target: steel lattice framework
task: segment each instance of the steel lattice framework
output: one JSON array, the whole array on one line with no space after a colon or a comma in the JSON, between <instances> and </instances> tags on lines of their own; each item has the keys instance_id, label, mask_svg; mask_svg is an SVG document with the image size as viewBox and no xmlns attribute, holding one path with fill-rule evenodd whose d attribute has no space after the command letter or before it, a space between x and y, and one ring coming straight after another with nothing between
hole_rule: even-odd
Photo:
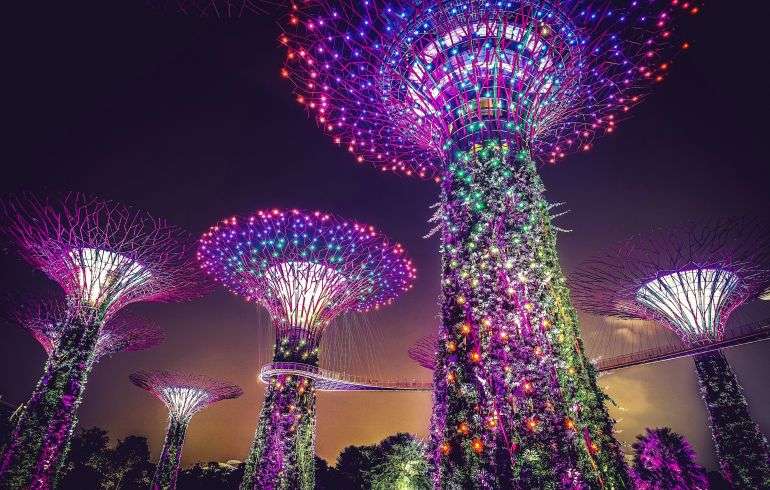
<instances>
[{"instance_id":1,"label":"steel lattice framework","mask_svg":"<svg viewBox=\"0 0 770 490\"><path fill-rule=\"evenodd\" d=\"M86 311L97 311L97 318L106 318L127 304L142 301L175 301L199 296L205 283L195 264L194 243L188 233L146 213L111 201L76 193L70 193L50 198L25 193L3 201L3 210L7 227L5 231L16 243L19 251L30 264L41 270L64 289L70 308L84 307Z\"/></svg>"},{"instance_id":2,"label":"steel lattice framework","mask_svg":"<svg viewBox=\"0 0 770 490\"><path fill-rule=\"evenodd\" d=\"M586 261L573 275L570 282L575 303L581 309L595 314L656 321L671 329L685 342L694 343L718 341L723 338L725 325L732 311L749 300L757 298L770 284L770 231L767 224L752 218L718 220L707 224L690 224L675 230L667 229L630 239L611 249L603 255Z\"/></svg>"},{"instance_id":3,"label":"steel lattice framework","mask_svg":"<svg viewBox=\"0 0 770 490\"><path fill-rule=\"evenodd\" d=\"M208 289L206 280L196 265L193 250L194 244L189 234L145 213L114 202L75 193L46 197L25 193L2 200L3 234L13 241L21 255L31 264L60 285L64 291L67 305L66 326L62 326L52 354L45 363L44 372L20 415L12 437L0 456L0 486L15 488L53 488L64 464L65 449L71 437L87 380L96 359L97 350L103 326L124 306L138 301L175 301L196 297Z\"/></svg>"},{"instance_id":4,"label":"steel lattice framework","mask_svg":"<svg viewBox=\"0 0 770 490\"><path fill-rule=\"evenodd\" d=\"M137 386L149 392L165 404L169 411L170 416L188 420L198 412L212 404L222 400L236 398L242 395L242 390L237 386L205 376L171 371L160 370L135 372L130 376L130 380Z\"/></svg>"},{"instance_id":5,"label":"steel lattice framework","mask_svg":"<svg viewBox=\"0 0 770 490\"><path fill-rule=\"evenodd\" d=\"M317 347L322 332L336 316L347 311L363 312L389 304L399 295L411 288L417 272L400 244L391 242L369 226L341 219L327 213L272 210L258 212L248 217L233 217L210 229L201 239L198 255L202 268L231 291L250 301L257 301L268 310L275 325L277 339L291 339L292 343L304 341L313 348Z\"/></svg>"},{"instance_id":6,"label":"steel lattice framework","mask_svg":"<svg viewBox=\"0 0 770 490\"><path fill-rule=\"evenodd\" d=\"M121 312L110 320L101 328L94 353L95 362L120 352L132 352L145 350L156 346L165 341L165 334L155 323L138 316ZM22 303L7 315L12 322L28 331L41 346L49 357L52 355L65 329L69 326L67 307L62 298L54 297L45 297Z\"/></svg>"},{"instance_id":7,"label":"steel lattice framework","mask_svg":"<svg viewBox=\"0 0 770 490\"><path fill-rule=\"evenodd\" d=\"M614 131L616 123L639 101L649 85L665 79L674 50L690 45L674 40L673 19L680 12L698 13L696 3L666 0L613 2L590 0L558 1L526 0L487 2L482 0L337 2L324 0L309 0L296 3L280 41L288 48L288 59L283 74L295 83L298 101L307 107L322 128L360 160L373 163L385 170L400 170L410 174L443 176L445 166L457 148L465 150L490 138L508 142L515 149L527 148L540 161L554 163L571 151L589 149L595 136Z\"/></svg>"}]
</instances>

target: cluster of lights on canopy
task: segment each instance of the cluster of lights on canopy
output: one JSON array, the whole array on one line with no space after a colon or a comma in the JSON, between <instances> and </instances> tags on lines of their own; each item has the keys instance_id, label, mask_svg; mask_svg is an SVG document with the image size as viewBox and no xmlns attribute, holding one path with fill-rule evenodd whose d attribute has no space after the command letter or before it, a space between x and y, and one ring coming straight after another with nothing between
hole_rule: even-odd
<instances>
[{"instance_id":1,"label":"cluster of lights on canopy","mask_svg":"<svg viewBox=\"0 0 770 490\"><path fill-rule=\"evenodd\" d=\"M267 308L274 320L294 328L314 328L328 324L336 315L347 310L364 311L390 303L399 295L412 287L416 271L401 245L392 243L369 226L341 219L325 213L294 210L271 210L258 212L248 217L233 217L212 228L201 237L198 255L202 268L234 293L259 302Z\"/></svg>"},{"instance_id":2,"label":"cluster of lights on canopy","mask_svg":"<svg viewBox=\"0 0 770 490\"><path fill-rule=\"evenodd\" d=\"M368 0L364 2L311 0L295 5L281 41L289 49L283 74L295 83L298 101L313 112L319 124L361 161L371 162L386 170L401 170L410 175L440 174L452 150L466 148L490 137L530 150L537 159L553 163L575 149L587 150L595 136L613 131L618 120L638 101L646 86L665 79L672 52L688 44L673 41L672 17L682 12L694 14L699 11L694 2L675 0L629 0L623 5L592 0L514 0L491 2L484 0L454 0L435 2Z\"/></svg>"},{"instance_id":3,"label":"cluster of lights on canopy","mask_svg":"<svg viewBox=\"0 0 770 490\"><path fill-rule=\"evenodd\" d=\"M130 375L130 380L137 386L151 393L164 403L167 407L171 416L184 420L188 420L196 413L217 401L239 397L244 392L237 386L204 376L168 371L153 371L149 372L137 372Z\"/></svg>"}]
</instances>

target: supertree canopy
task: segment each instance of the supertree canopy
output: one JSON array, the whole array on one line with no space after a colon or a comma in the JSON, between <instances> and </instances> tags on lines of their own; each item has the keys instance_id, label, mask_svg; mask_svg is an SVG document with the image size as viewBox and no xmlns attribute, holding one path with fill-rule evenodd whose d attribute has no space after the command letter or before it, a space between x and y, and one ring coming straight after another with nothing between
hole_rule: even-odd
<instances>
[{"instance_id":1,"label":"supertree canopy","mask_svg":"<svg viewBox=\"0 0 770 490\"><path fill-rule=\"evenodd\" d=\"M727 320L735 309L749 300L756 299L770 284L770 232L767 224L752 218L719 220L704 224L692 223L677 229L664 229L629 239L610 249L604 254L586 261L573 276L572 284L575 301L581 309L602 315L657 321L670 329L686 342L697 343L721 340Z\"/></svg>"},{"instance_id":2,"label":"supertree canopy","mask_svg":"<svg viewBox=\"0 0 770 490\"><path fill-rule=\"evenodd\" d=\"M50 198L41 198L31 194L18 195L2 201L3 232L14 241L21 255L31 264L59 284L66 295L66 323L60 327L56 345L49 357L42 376L19 418L12 437L0 456L0 486L32 488L51 488L64 460L66 447L74 427L75 414L80 403L88 376L99 353L97 349L104 325L125 305L140 301L172 301L198 296L205 288L203 278L195 264L191 238L182 231L144 213L112 202L73 193Z\"/></svg>"},{"instance_id":3,"label":"supertree canopy","mask_svg":"<svg viewBox=\"0 0 770 490\"><path fill-rule=\"evenodd\" d=\"M673 53L689 45L675 38L676 17L699 12L695 2L675 0L613 1L583 0L519 0L492 2L479 0L383 1L305 0L294 5L280 40L289 50L283 74L296 85L297 99L315 118L319 125L361 162L370 162L382 169L435 178L441 184L442 198L436 217L442 237L444 305L435 383L431 451L436 485L492 488L510 480L526 488L554 484L562 473L594 485L625 487L629 482L595 375L583 352L577 322L557 259L554 230L535 162L554 163L572 151L589 149L595 136L614 131L617 123L652 85L665 79ZM530 393L522 392L524 386L534 386Z\"/></svg>"},{"instance_id":4,"label":"supertree canopy","mask_svg":"<svg viewBox=\"0 0 770 490\"><path fill-rule=\"evenodd\" d=\"M237 398L243 394L242 390L237 386L203 376L167 371L152 371L150 372L137 372L130 375L130 380L137 386L151 393L165 404L169 412L169 422L163 447L151 487L155 489L175 489L182 451L188 425L194 415L208 406L221 400Z\"/></svg>"},{"instance_id":5,"label":"supertree canopy","mask_svg":"<svg viewBox=\"0 0 770 490\"><path fill-rule=\"evenodd\" d=\"M121 312L106 322L100 331L95 350L94 362L121 352L132 352L145 350L158 345L165 340L165 335L159 327L151 322L139 316ZM12 322L28 331L44 350L48 356L52 356L65 327L68 323L66 303L59 298L45 297L23 303L12 311L6 314Z\"/></svg>"},{"instance_id":6,"label":"supertree canopy","mask_svg":"<svg viewBox=\"0 0 770 490\"><path fill-rule=\"evenodd\" d=\"M675 230L667 229L630 239L611 249L603 255L586 262L577 270L571 282L575 301L579 308L595 314L656 321L675 332L685 343L705 346L721 340L730 313L749 300L755 299L770 285L770 226L756 219L732 219L703 224L691 224ZM770 447L751 416L742 390L724 355L715 349L695 356L695 363L703 398L709 411L712 433L723 474L737 488L761 488L770 486Z\"/></svg>"},{"instance_id":7,"label":"supertree canopy","mask_svg":"<svg viewBox=\"0 0 770 490\"><path fill-rule=\"evenodd\" d=\"M632 474L635 486L638 490L705 490L709 488L706 472L696 461L696 454L689 442L681 435L673 432L669 427L653 429L646 429L645 434L637 436L637 440L633 445L634 453Z\"/></svg>"},{"instance_id":8,"label":"supertree canopy","mask_svg":"<svg viewBox=\"0 0 770 490\"><path fill-rule=\"evenodd\" d=\"M202 268L234 293L264 306L270 313L276 333L275 361L318 366L320 336L336 316L350 311L363 312L389 304L398 296L412 287L416 272L401 245L390 241L371 227L319 212L269 210L257 212L250 216L230 218L213 227L201 237L198 255ZM242 488L314 489L314 471L315 394L313 382L304 376L274 376L269 384L254 442L247 462Z\"/></svg>"}]
</instances>

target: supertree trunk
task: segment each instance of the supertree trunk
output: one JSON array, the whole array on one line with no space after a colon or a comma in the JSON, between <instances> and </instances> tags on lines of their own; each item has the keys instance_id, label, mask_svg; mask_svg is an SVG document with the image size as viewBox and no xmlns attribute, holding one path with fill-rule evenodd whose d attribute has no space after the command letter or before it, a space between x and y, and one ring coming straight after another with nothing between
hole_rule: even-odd
<instances>
[{"instance_id":1,"label":"supertree trunk","mask_svg":"<svg viewBox=\"0 0 770 490\"><path fill-rule=\"evenodd\" d=\"M153 480L152 485L152 490L172 490L176 488L177 477L180 465L182 451L186 435L189 419L185 419L171 415L169 421L163 448L161 452Z\"/></svg>"},{"instance_id":2,"label":"supertree trunk","mask_svg":"<svg viewBox=\"0 0 770 490\"><path fill-rule=\"evenodd\" d=\"M259 423L245 468L244 478L241 485L241 490L292 490L296 489L311 490L315 487L315 462L314 458L315 410L316 398L312 381L306 378L295 376L277 376L271 380L260 416Z\"/></svg>"},{"instance_id":3,"label":"supertree trunk","mask_svg":"<svg viewBox=\"0 0 770 490\"><path fill-rule=\"evenodd\" d=\"M606 398L596 384L596 372L584 355L576 317L558 261L553 228L543 186L535 166L526 151L516 151L491 140L468 151L456 152L442 185L443 321L439 337L431 441L435 485L444 488L576 488L585 487L628 488L627 471L612 431L612 421L604 405Z\"/></svg>"},{"instance_id":4,"label":"supertree trunk","mask_svg":"<svg viewBox=\"0 0 770 490\"><path fill-rule=\"evenodd\" d=\"M708 409L713 439L723 475L736 489L770 488L770 446L751 417L743 390L722 351L713 351L695 356L695 363L703 399Z\"/></svg>"},{"instance_id":5,"label":"supertree trunk","mask_svg":"<svg viewBox=\"0 0 770 490\"><path fill-rule=\"evenodd\" d=\"M95 321L75 323L65 329L56 348L49 357L43 373L30 398L24 406L10 441L4 449L0 461L0 485L4 488L34 488L45 489L53 487L64 462L70 439L76 423L76 412L80 404L87 380L95 359L95 350L101 324Z\"/></svg>"}]
</instances>

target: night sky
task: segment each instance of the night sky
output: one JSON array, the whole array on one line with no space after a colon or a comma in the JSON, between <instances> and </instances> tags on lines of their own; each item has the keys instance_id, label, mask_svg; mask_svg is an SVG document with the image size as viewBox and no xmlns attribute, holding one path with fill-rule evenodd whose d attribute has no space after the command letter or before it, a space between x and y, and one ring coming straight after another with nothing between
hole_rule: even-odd
<instances>
[{"instance_id":1,"label":"night sky","mask_svg":"<svg viewBox=\"0 0 770 490\"><path fill-rule=\"evenodd\" d=\"M3 106L5 124L0 192L73 190L93 193L143 208L198 235L219 219L264 208L295 207L324 210L372 224L404 245L419 269L415 288L389 308L356 322L335 342L361 346L358 353L348 346L337 361L360 374L429 379L429 373L411 362L405 351L416 339L433 331L438 318L439 271L438 238L423 239L437 194L436 184L380 171L360 164L326 138L292 98L290 85L278 76L283 54L277 43L278 26L266 17L226 22L171 16L146 8L141 0L113 2L16 2L4 7ZM560 236L559 246L565 272L601 248L631 234L696 218L770 212L764 65L767 57L763 16L737 10L734 2L711 2L687 27L694 47L674 64L672 74L612 136L597 143L592 151L542 171L550 201L564 201L571 212L558 220L561 227L573 230ZM126 379L136 369L171 368L218 376L240 384L246 392L239 400L221 402L192 419L183 463L246 458L264 393L255 376L271 347L264 312L219 289L214 294L194 303L130 307L158 322L168 333L167 343L147 352L120 354L96 366L80 412L81 425L106 427L114 439L131 434L146 435L157 455L165 427L165 407ZM645 427L667 425L691 438L702 462L714 468L712 445L690 358L620 371L601 379L623 410L612 409L627 442ZM371 443L400 430L426 435L431 405L428 393L320 393L318 405L317 452L331 461L345 445ZM44 353L26 332L0 324L0 396L14 404L25 402L41 371ZM767 435L770 427L770 341L728 350L728 357L742 381L757 421ZM43 290L51 284L8 250L0 255L0 293ZM738 312L739 318L760 319L757 313ZM603 323L585 316L588 329Z\"/></svg>"}]
</instances>

